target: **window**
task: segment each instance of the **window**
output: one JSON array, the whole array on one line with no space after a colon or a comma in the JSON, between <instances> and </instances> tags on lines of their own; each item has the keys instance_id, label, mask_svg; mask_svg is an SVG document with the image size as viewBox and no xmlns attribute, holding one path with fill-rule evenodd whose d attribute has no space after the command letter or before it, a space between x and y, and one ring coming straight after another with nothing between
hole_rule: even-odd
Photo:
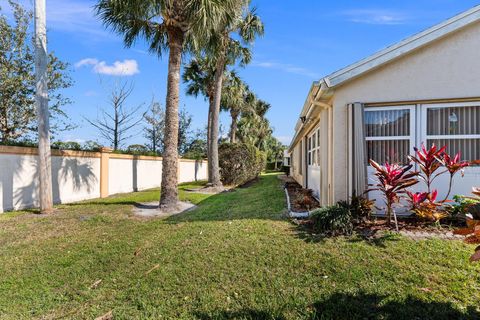
<instances>
[{"instance_id":1,"label":"window","mask_svg":"<svg viewBox=\"0 0 480 320\"><path fill-rule=\"evenodd\" d=\"M372 159L377 162L382 164L386 162L394 163L404 163L409 160L407 157L412 149L414 142L414 107L410 106L402 107L379 107L366 109L365 114L365 126L367 150L368 159Z\"/></svg>"},{"instance_id":2,"label":"window","mask_svg":"<svg viewBox=\"0 0 480 320\"><path fill-rule=\"evenodd\" d=\"M426 129L422 141L425 141L427 145L435 144L441 146L446 145L448 154L455 154L461 151L462 159L471 161L480 159L480 103L472 104L467 103L457 105L451 104L426 106L422 111L425 120L423 125Z\"/></svg>"},{"instance_id":3,"label":"window","mask_svg":"<svg viewBox=\"0 0 480 320\"><path fill-rule=\"evenodd\" d=\"M308 149L308 165L311 166L319 166L320 164L320 129L316 129L312 135L308 138L309 143L308 144L309 148Z\"/></svg>"},{"instance_id":4,"label":"window","mask_svg":"<svg viewBox=\"0 0 480 320\"><path fill-rule=\"evenodd\" d=\"M304 144L303 140L302 140L299 145L299 148L297 149L298 153L299 173L301 176L303 173L303 154L304 150L303 146Z\"/></svg>"},{"instance_id":5,"label":"window","mask_svg":"<svg viewBox=\"0 0 480 320\"><path fill-rule=\"evenodd\" d=\"M413 153L413 146L419 146L423 143L428 146L434 143L439 146L447 145L447 152L452 155L460 151L463 160L471 161L480 160L480 103L441 104L427 104L414 106L384 107L371 107L365 109L365 129L368 160L372 159L380 163L391 162L405 163L408 155Z\"/></svg>"}]
</instances>

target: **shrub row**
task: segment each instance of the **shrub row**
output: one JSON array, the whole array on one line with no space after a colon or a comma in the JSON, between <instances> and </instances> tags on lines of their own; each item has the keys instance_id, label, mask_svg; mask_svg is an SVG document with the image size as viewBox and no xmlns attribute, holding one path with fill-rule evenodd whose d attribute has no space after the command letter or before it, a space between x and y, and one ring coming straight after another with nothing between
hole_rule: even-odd
<instances>
[{"instance_id":1,"label":"shrub row","mask_svg":"<svg viewBox=\"0 0 480 320\"><path fill-rule=\"evenodd\" d=\"M253 146L241 143L224 143L219 146L219 163L221 176L223 184L228 185L240 185L257 178L265 167L266 161L266 155Z\"/></svg>"}]
</instances>

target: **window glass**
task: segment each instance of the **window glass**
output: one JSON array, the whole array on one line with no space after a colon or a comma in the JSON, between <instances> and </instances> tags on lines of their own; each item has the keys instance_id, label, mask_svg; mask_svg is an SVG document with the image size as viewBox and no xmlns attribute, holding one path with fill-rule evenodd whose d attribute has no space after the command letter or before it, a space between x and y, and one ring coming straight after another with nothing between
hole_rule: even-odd
<instances>
[{"instance_id":1,"label":"window glass","mask_svg":"<svg viewBox=\"0 0 480 320\"><path fill-rule=\"evenodd\" d=\"M367 157L381 164L388 163L404 163L408 162L408 156L412 150L410 145L411 127L410 129L411 113L411 109L397 109L393 108L383 108L379 110L374 109L365 111L365 126L367 145Z\"/></svg>"},{"instance_id":2,"label":"window glass","mask_svg":"<svg viewBox=\"0 0 480 320\"><path fill-rule=\"evenodd\" d=\"M480 106L466 106L464 107L432 108L427 108L427 135L480 135Z\"/></svg>"},{"instance_id":3,"label":"window glass","mask_svg":"<svg viewBox=\"0 0 480 320\"><path fill-rule=\"evenodd\" d=\"M435 144L443 146L447 146L448 153L452 155L460 152L463 160L472 161L480 159L480 106L453 106L451 107L428 107L426 113L426 119L427 145Z\"/></svg>"},{"instance_id":4,"label":"window glass","mask_svg":"<svg viewBox=\"0 0 480 320\"><path fill-rule=\"evenodd\" d=\"M379 111L365 111L365 123L366 135L367 137L398 136L410 136L410 110L383 110Z\"/></svg>"},{"instance_id":5,"label":"window glass","mask_svg":"<svg viewBox=\"0 0 480 320\"><path fill-rule=\"evenodd\" d=\"M373 160L380 164L389 163L407 163L410 149L410 140L377 140L373 141L367 141L367 150L368 158Z\"/></svg>"}]
</instances>

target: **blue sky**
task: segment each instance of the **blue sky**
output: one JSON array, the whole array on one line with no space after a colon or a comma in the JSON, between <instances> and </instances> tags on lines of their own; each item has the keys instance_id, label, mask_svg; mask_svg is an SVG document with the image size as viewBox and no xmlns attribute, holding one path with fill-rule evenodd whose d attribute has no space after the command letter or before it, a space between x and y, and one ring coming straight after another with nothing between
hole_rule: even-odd
<instances>
[{"instance_id":1,"label":"blue sky","mask_svg":"<svg viewBox=\"0 0 480 320\"><path fill-rule=\"evenodd\" d=\"M253 62L239 73L260 98L270 102L272 107L267 116L275 130L274 135L287 145L293 134L293 129L312 82L336 70L354 62L402 39L429 27L476 5L479 1L467 0L415 0L399 1L387 0L363 1L353 0L331 1L308 0L298 1L276 0L252 0L265 24L265 35L255 43ZM145 44L140 41L132 48L125 50L121 37L106 30L94 16L91 8L96 1L84 0L47 0L47 21L49 32L49 50L53 50L61 59L71 64L71 74L76 84L64 93L74 101L66 110L78 126L75 130L60 134L61 140L101 140L93 129L81 117L95 118L98 109L105 106L108 89L119 79L135 82L135 90L129 102L133 107L144 102L146 107L153 95L164 104L166 84L167 55L160 59L147 53ZM193 128L202 128L206 122L207 104L203 98L186 97L183 84L181 90L181 103L193 116ZM128 143L144 143L141 132ZM129 76L115 76L119 69L128 70ZM229 120L226 114L222 116L223 127L228 128ZM6 7L6 0L0 0L0 6ZM33 0L23 0L29 7Z\"/></svg>"}]
</instances>

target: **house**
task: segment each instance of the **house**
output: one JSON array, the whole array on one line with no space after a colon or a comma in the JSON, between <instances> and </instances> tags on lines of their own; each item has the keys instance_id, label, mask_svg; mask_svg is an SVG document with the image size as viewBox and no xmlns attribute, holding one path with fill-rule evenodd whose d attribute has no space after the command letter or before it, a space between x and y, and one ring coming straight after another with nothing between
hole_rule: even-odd
<instances>
[{"instance_id":1,"label":"house","mask_svg":"<svg viewBox=\"0 0 480 320\"><path fill-rule=\"evenodd\" d=\"M295 180L307 188L312 189L322 205L330 205L350 197L353 193L362 194L373 177L367 159L373 159L378 162L404 162L415 146L426 144L448 145L450 154L461 150L463 160L480 160L480 6L477 6L429 29L404 40L360 61L335 72L312 84L295 128L295 134L288 151L291 156L291 173ZM480 166L470 166L465 172L465 176L456 178L452 194L469 194L472 186L480 184ZM448 188L448 176L435 181L441 197Z\"/></svg>"},{"instance_id":2,"label":"house","mask_svg":"<svg viewBox=\"0 0 480 320\"><path fill-rule=\"evenodd\" d=\"M288 167L290 167L291 163L291 159L290 154L287 150L284 151L283 162L283 166Z\"/></svg>"}]
</instances>

